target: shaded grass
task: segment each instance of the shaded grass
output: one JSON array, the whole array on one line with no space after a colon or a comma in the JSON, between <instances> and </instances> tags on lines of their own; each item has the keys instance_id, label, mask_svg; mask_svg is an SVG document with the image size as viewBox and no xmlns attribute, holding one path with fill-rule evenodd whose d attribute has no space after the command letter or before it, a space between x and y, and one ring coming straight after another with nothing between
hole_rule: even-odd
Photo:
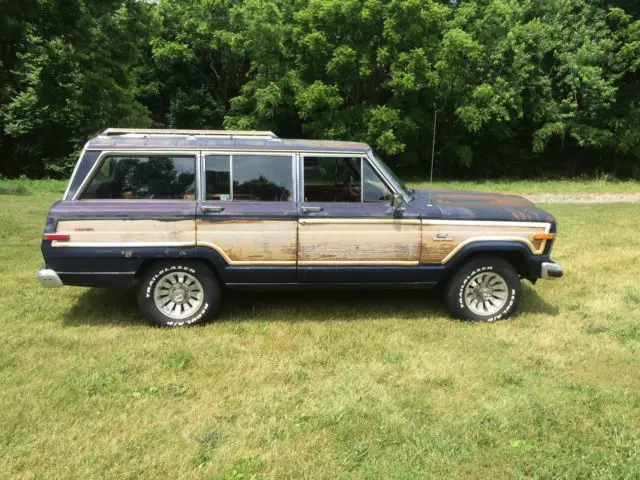
<instances>
[{"instance_id":1,"label":"shaded grass","mask_svg":"<svg viewBox=\"0 0 640 480\"><path fill-rule=\"evenodd\" d=\"M134 293L82 288L39 289L34 273L42 261L38 247L46 210L60 193L43 192L26 196L0 195L0 405L0 470L5 477L120 478L440 478L444 477L637 478L640 474L640 294L636 277L640 267L640 217L637 205L547 205L560 221L560 233L553 257L566 268L564 279L539 283L535 288L525 284L520 314L513 320L485 325L451 321L436 294L413 291L374 292L232 293L226 298L219 321L200 328L170 330L149 328L138 316Z\"/></svg>"}]
</instances>

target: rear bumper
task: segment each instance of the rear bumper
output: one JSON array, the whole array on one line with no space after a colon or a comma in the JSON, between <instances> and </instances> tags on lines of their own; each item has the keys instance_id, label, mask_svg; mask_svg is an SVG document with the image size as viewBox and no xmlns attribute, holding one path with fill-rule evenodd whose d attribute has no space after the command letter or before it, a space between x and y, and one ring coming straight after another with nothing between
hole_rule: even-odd
<instances>
[{"instance_id":1,"label":"rear bumper","mask_svg":"<svg viewBox=\"0 0 640 480\"><path fill-rule=\"evenodd\" d=\"M62 287L63 283L58 274L54 270L45 268L38 269L37 275L41 286L47 288L51 288Z\"/></svg>"},{"instance_id":2,"label":"rear bumper","mask_svg":"<svg viewBox=\"0 0 640 480\"><path fill-rule=\"evenodd\" d=\"M541 265L541 273L540 278L546 279L547 278L559 278L563 276L563 270L560 265L553 262L543 262Z\"/></svg>"}]
</instances>

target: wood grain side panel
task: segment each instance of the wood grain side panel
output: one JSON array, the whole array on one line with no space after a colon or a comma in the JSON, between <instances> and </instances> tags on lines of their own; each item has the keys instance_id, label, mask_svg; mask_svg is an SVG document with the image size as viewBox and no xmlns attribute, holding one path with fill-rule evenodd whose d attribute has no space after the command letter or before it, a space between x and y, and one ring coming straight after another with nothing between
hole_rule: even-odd
<instances>
[{"instance_id":1,"label":"wood grain side panel","mask_svg":"<svg viewBox=\"0 0 640 480\"><path fill-rule=\"evenodd\" d=\"M70 242L53 242L52 246L67 246L75 244L110 243L159 243L163 242L172 243L188 243L195 244L196 237L195 220L160 221L152 220L67 220L58 222L57 232L70 234Z\"/></svg>"},{"instance_id":2,"label":"wood grain side panel","mask_svg":"<svg viewBox=\"0 0 640 480\"><path fill-rule=\"evenodd\" d=\"M519 224L511 225L503 223L492 225L485 221L476 225L469 222L465 224L456 225L452 222L451 224L431 224L424 222L422 229L422 245L420 263L429 264L446 263L464 246L477 241L515 241L523 243L535 254L541 254L546 246L546 240L534 240L533 235L537 233L548 233L549 225L544 223L527 225Z\"/></svg>"},{"instance_id":3,"label":"wood grain side panel","mask_svg":"<svg viewBox=\"0 0 640 480\"><path fill-rule=\"evenodd\" d=\"M378 223L362 223L358 222L351 224L345 222L333 223L305 223L301 222L299 228L299 245L298 260L300 265L417 265L420 254L421 225L414 223L409 224L384 222Z\"/></svg>"},{"instance_id":4,"label":"wood grain side panel","mask_svg":"<svg viewBox=\"0 0 640 480\"><path fill-rule=\"evenodd\" d=\"M229 263L240 265L244 264L283 265L295 265L297 254L297 222L293 220L284 221L274 220L223 220L213 222L197 221L197 237L198 245L207 246L223 253Z\"/></svg>"}]
</instances>

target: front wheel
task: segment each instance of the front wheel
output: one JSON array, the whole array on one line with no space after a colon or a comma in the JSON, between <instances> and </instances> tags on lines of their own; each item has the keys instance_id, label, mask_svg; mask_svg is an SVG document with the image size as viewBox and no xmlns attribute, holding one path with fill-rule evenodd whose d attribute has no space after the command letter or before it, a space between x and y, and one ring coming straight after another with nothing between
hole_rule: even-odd
<instances>
[{"instance_id":1,"label":"front wheel","mask_svg":"<svg viewBox=\"0 0 640 480\"><path fill-rule=\"evenodd\" d=\"M138 303L142 312L151 323L158 326L168 326L172 327L202 324L209 320L218 311L221 300L221 289L216 278L209 268L199 262L191 261L177 261L165 261L154 263L142 276L138 292Z\"/></svg>"},{"instance_id":2,"label":"front wheel","mask_svg":"<svg viewBox=\"0 0 640 480\"><path fill-rule=\"evenodd\" d=\"M508 262L499 258L483 257L471 261L466 264L456 273L447 286L446 293L446 301L450 310L455 316L466 320L490 322L508 318L514 313L521 298L521 286L519 277L513 266Z\"/></svg>"}]
</instances>

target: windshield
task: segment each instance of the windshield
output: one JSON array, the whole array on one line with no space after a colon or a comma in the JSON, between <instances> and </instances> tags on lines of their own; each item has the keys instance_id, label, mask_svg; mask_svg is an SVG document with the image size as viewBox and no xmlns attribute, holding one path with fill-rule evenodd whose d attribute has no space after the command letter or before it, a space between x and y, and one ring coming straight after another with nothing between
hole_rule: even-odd
<instances>
[{"instance_id":1,"label":"windshield","mask_svg":"<svg viewBox=\"0 0 640 480\"><path fill-rule=\"evenodd\" d=\"M374 153L373 155L380 166L385 170L387 175L405 192L410 193L412 189L408 189L406 186L393 171L383 160L379 155Z\"/></svg>"}]
</instances>

